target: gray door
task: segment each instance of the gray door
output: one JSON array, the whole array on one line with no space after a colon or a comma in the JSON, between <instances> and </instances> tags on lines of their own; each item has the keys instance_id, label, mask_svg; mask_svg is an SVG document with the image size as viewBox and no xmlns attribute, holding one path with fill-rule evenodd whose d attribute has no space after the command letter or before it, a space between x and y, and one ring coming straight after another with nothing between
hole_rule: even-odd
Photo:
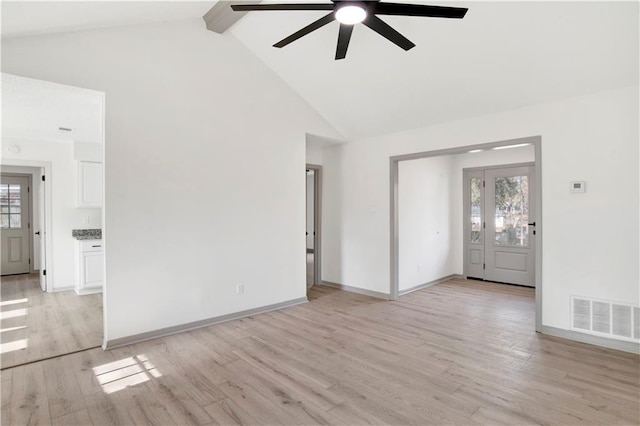
<instances>
[{"instance_id":1,"label":"gray door","mask_svg":"<svg viewBox=\"0 0 640 426\"><path fill-rule=\"evenodd\" d=\"M535 214L534 203L534 166L485 170L485 210L486 214L485 243L485 276L486 280L531 286L535 286L534 271Z\"/></svg>"},{"instance_id":2,"label":"gray door","mask_svg":"<svg viewBox=\"0 0 640 426\"><path fill-rule=\"evenodd\" d=\"M465 229L465 276L499 282L535 287L534 269L535 241L535 179L533 166L521 166L465 171L465 217L467 217Z\"/></svg>"},{"instance_id":3,"label":"gray door","mask_svg":"<svg viewBox=\"0 0 640 426\"><path fill-rule=\"evenodd\" d=\"M465 184L463 193L465 201L464 212L466 218L464 235L465 241L465 276L475 278L484 279L484 231L483 227L484 219L484 208L483 204L484 196L484 170L464 171L464 180Z\"/></svg>"},{"instance_id":4,"label":"gray door","mask_svg":"<svg viewBox=\"0 0 640 426\"><path fill-rule=\"evenodd\" d=\"M29 199L29 177L7 176L3 175L0 180L0 234L1 246L0 250L1 256L1 275L21 274L30 272L30 261L29 257L30 249Z\"/></svg>"}]
</instances>

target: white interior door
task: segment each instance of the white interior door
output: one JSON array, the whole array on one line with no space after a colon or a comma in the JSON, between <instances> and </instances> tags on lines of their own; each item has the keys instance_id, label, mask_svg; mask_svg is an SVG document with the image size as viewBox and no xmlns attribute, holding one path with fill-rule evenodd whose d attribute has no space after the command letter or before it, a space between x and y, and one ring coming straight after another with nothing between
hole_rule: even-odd
<instances>
[{"instance_id":1,"label":"white interior door","mask_svg":"<svg viewBox=\"0 0 640 426\"><path fill-rule=\"evenodd\" d=\"M0 215L1 265L1 275L21 274L30 272L30 261L29 257L30 247L29 200L29 178L21 176L7 176L3 175L0 179Z\"/></svg>"},{"instance_id":2,"label":"white interior door","mask_svg":"<svg viewBox=\"0 0 640 426\"><path fill-rule=\"evenodd\" d=\"M40 181L38 182L39 186L39 201L38 205L39 207L39 223L37 224L38 228L36 232L36 240L38 243L35 250L39 250L40 254L39 275L40 273L40 283L42 291L47 291L46 274L46 265L47 263L46 250L45 207L45 190L44 171L41 171Z\"/></svg>"},{"instance_id":3,"label":"white interior door","mask_svg":"<svg viewBox=\"0 0 640 426\"><path fill-rule=\"evenodd\" d=\"M465 237L464 252L465 262L465 276L484 280L535 287L535 185L534 166L522 166L472 170L464 170L464 213L466 218L464 231Z\"/></svg>"}]
</instances>

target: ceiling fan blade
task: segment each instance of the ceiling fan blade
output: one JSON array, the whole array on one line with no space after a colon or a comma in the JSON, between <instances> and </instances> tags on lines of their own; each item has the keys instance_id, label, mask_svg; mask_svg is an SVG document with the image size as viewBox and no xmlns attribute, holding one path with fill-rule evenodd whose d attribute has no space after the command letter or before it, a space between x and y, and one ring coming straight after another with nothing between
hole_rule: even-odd
<instances>
[{"instance_id":1,"label":"ceiling fan blade","mask_svg":"<svg viewBox=\"0 0 640 426\"><path fill-rule=\"evenodd\" d=\"M253 5L243 4L239 4L231 5L231 8L235 11L270 11L301 10L333 10L334 6L333 4L319 3L304 3L300 4L257 4Z\"/></svg>"},{"instance_id":2,"label":"ceiling fan blade","mask_svg":"<svg viewBox=\"0 0 640 426\"><path fill-rule=\"evenodd\" d=\"M349 25L341 24L340 27L335 59L337 60L345 58L352 33L353 31L354 25Z\"/></svg>"},{"instance_id":3,"label":"ceiling fan blade","mask_svg":"<svg viewBox=\"0 0 640 426\"><path fill-rule=\"evenodd\" d=\"M469 9L465 8L449 7L411 4L391 3L377 3L374 7L374 13L384 15L396 15L409 16L428 17L447 18L462 19Z\"/></svg>"},{"instance_id":4,"label":"ceiling fan blade","mask_svg":"<svg viewBox=\"0 0 640 426\"><path fill-rule=\"evenodd\" d=\"M413 43L394 29L375 15L369 15L362 23L376 32L386 38L406 51L411 49L416 45Z\"/></svg>"},{"instance_id":5,"label":"ceiling fan blade","mask_svg":"<svg viewBox=\"0 0 640 426\"><path fill-rule=\"evenodd\" d=\"M332 12L317 20L305 27L273 45L274 47L281 48L316 30L329 23L335 20L335 16L333 12Z\"/></svg>"}]
</instances>

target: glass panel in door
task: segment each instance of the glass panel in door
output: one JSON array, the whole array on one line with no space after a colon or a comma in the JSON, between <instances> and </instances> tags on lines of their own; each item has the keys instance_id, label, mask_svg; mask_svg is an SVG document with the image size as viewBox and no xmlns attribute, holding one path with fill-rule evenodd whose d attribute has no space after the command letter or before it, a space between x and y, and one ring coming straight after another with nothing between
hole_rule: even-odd
<instances>
[{"instance_id":1,"label":"glass panel in door","mask_svg":"<svg viewBox=\"0 0 640 426\"><path fill-rule=\"evenodd\" d=\"M529 231L528 227L529 219L529 187L528 176L507 176L495 178L495 224L494 241L496 246L523 247L529 247Z\"/></svg>"},{"instance_id":2,"label":"glass panel in door","mask_svg":"<svg viewBox=\"0 0 640 426\"><path fill-rule=\"evenodd\" d=\"M470 243L480 243L481 239L482 222L481 213L481 180L478 176L470 179L470 212L471 216L470 239Z\"/></svg>"}]
</instances>

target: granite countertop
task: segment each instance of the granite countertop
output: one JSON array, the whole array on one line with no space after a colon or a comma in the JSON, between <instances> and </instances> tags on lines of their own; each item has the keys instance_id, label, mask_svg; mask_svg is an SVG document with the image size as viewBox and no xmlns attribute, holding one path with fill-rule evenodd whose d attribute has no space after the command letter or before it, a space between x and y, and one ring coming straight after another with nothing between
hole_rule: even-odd
<instances>
[{"instance_id":1,"label":"granite countertop","mask_svg":"<svg viewBox=\"0 0 640 426\"><path fill-rule=\"evenodd\" d=\"M98 240L102 238L102 234L101 229L73 229L72 232L72 237L78 240Z\"/></svg>"}]
</instances>

